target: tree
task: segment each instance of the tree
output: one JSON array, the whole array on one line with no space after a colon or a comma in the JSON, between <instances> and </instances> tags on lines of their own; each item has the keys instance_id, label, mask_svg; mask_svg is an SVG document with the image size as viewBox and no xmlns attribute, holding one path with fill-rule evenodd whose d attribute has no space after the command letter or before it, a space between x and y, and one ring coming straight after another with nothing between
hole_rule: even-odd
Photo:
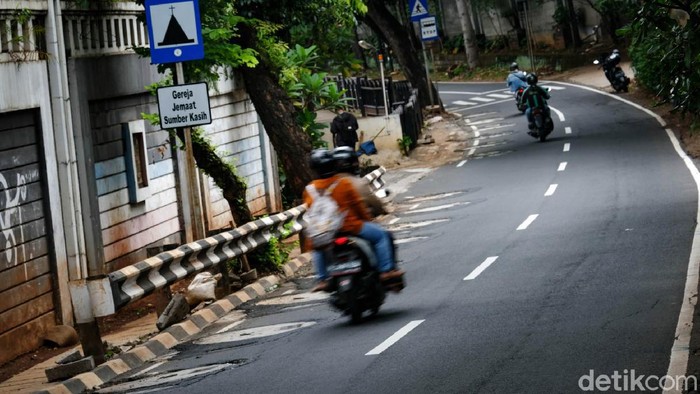
<instances>
[{"instance_id":1,"label":"tree","mask_svg":"<svg viewBox=\"0 0 700 394\"><path fill-rule=\"evenodd\" d=\"M357 15L359 19L372 29L376 33L390 46L399 63L404 74L413 87L419 90L419 95L427 100L430 96L429 89L433 89L433 95L439 102L439 95L434 87L428 85L428 81L424 66L417 54L421 51L421 46L412 30L412 26L408 27L401 24L388 7L387 2L380 0L366 0L367 13L363 15Z\"/></svg>"},{"instance_id":2,"label":"tree","mask_svg":"<svg viewBox=\"0 0 700 394\"><path fill-rule=\"evenodd\" d=\"M471 71L479 65L478 53L478 49L476 41L476 35L473 26L471 13L468 11L472 9L470 0L456 0L457 8L462 29L463 39L468 66Z\"/></svg>"},{"instance_id":3,"label":"tree","mask_svg":"<svg viewBox=\"0 0 700 394\"><path fill-rule=\"evenodd\" d=\"M696 96L700 88L700 69L696 66L700 60L700 33L697 28L700 23L700 4L694 0L657 0L643 3L630 27L624 31L632 38L630 53L636 70L635 75L638 81L664 101L672 103L674 109L683 113L691 113L696 119L700 112L700 103Z\"/></svg>"}]
</instances>

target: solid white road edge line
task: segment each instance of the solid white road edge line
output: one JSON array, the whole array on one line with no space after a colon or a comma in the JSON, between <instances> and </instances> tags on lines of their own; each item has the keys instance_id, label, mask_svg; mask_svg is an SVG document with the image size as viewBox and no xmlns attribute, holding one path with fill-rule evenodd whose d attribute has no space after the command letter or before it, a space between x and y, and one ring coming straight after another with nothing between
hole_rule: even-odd
<instances>
[{"instance_id":1,"label":"solid white road edge line","mask_svg":"<svg viewBox=\"0 0 700 394\"><path fill-rule=\"evenodd\" d=\"M487 268L492 264L498 259L498 256L491 256L486 259L475 269L467 276L463 279L464 281L471 280L475 279L477 277Z\"/></svg>"},{"instance_id":2,"label":"solid white road edge line","mask_svg":"<svg viewBox=\"0 0 700 394\"><path fill-rule=\"evenodd\" d=\"M669 366L667 376L682 376L686 374L690 348L689 345L693 322L694 307L696 302L698 283L698 274L700 267L700 240L699 238L700 224L695 227L694 238L692 244L687 273L682 306L679 314L679 318L677 323L675 341L671 351ZM679 142L671 129L665 129L668 135L674 148L689 170L696 184L698 191L698 209L696 215L696 223L700 223L700 172L691 160L682 149ZM664 389L663 393L677 392Z\"/></svg>"},{"instance_id":3,"label":"solid white road edge line","mask_svg":"<svg viewBox=\"0 0 700 394\"><path fill-rule=\"evenodd\" d=\"M547 190L544 195L545 197L552 196L557 188L558 186L558 184L551 184Z\"/></svg>"},{"instance_id":4,"label":"solid white road edge line","mask_svg":"<svg viewBox=\"0 0 700 394\"><path fill-rule=\"evenodd\" d=\"M560 171L565 171L566 168L568 163L566 162L561 162L559 165L559 166L557 171L562 172Z\"/></svg>"},{"instance_id":5,"label":"solid white road edge line","mask_svg":"<svg viewBox=\"0 0 700 394\"><path fill-rule=\"evenodd\" d=\"M570 151L570 143L565 143L563 148L563 152L567 152Z\"/></svg>"},{"instance_id":6,"label":"solid white road edge line","mask_svg":"<svg viewBox=\"0 0 700 394\"><path fill-rule=\"evenodd\" d=\"M683 300L676 330L676 340L672 348L667 376L680 376L686 374L689 354L689 348L690 334L692 329L696 290L698 286L698 276L700 268L700 225L696 226L690 254ZM690 158L686 155L672 130L666 129L667 134L676 152L689 169L698 189L698 209L696 215L696 223L700 223L700 173ZM663 128L667 126L662 117L650 110L630 101L615 95L589 87L565 82L555 82L559 84L571 86L590 91L613 98L636 108L655 118ZM664 389L663 393L669 393L674 391Z\"/></svg>"},{"instance_id":7,"label":"solid white road edge line","mask_svg":"<svg viewBox=\"0 0 700 394\"><path fill-rule=\"evenodd\" d=\"M379 345L364 355L376 355L380 354L414 329L419 325L425 321L426 320L419 320L411 321Z\"/></svg>"},{"instance_id":8,"label":"solid white road edge line","mask_svg":"<svg viewBox=\"0 0 700 394\"><path fill-rule=\"evenodd\" d=\"M532 214L521 224L520 225L516 230L523 230L527 229L530 224L540 215L537 214Z\"/></svg>"}]
</instances>

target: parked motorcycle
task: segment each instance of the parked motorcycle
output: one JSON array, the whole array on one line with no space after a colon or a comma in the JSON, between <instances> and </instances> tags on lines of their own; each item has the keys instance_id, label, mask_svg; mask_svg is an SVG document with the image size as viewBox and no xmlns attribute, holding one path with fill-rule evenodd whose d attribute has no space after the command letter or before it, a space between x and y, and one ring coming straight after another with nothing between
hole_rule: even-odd
<instances>
[{"instance_id":1,"label":"parked motorcycle","mask_svg":"<svg viewBox=\"0 0 700 394\"><path fill-rule=\"evenodd\" d=\"M330 304L338 310L350 316L352 323L361 322L364 311L369 311L373 314L377 314L384 301L387 291L400 292L404 287L404 281L403 277L384 282L379 280L379 273L376 269L376 258L371 243L361 238L353 236L339 236L322 251L326 256L327 268L329 279Z\"/></svg>"},{"instance_id":2,"label":"parked motorcycle","mask_svg":"<svg viewBox=\"0 0 700 394\"><path fill-rule=\"evenodd\" d=\"M521 98L523 93L525 89L524 87L519 87L516 92L515 96L516 104L517 109L522 113L524 113L525 112L527 107L526 107L525 103L521 102Z\"/></svg>"},{"instance_id":3,"label":"parked motorcycle","mask_svg":"<svg viewBox=\"0 0 700 394\"><path fill-rule=\"evenodd\" d=\"M598 59L594 60L594 64L598 65L603 68L604 73L614 90L617 92L623 91L628 93L628 87L631 79L627 77L622 69L619 65L620 59L620 53L615 51L609 56L603 55Z\"/></svg>"}]
</instances>

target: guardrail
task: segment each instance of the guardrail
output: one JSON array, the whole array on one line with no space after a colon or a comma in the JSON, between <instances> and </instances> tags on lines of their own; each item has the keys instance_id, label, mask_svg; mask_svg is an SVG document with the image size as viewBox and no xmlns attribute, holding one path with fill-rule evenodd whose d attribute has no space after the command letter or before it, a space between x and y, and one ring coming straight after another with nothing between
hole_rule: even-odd
<instances>
[{"instance_id":1,"label":"guardrail","mask_svg":"<svg viewBox=\"0 0 700 394\"><path fill-rule=\"evenodd\" d=\"M257 247L270 241L273 236L285 238L298 233L303 229L303 215L306 210L306 205L301 205L278 214L256 220L229 231L223 232L207 238L186 244L113 272L89 285L92 302L92 311L96 317L111 315L124 306L169 285L173 284L187 276L216 266L220 263L241 256ZM376 193L385 185L380 178L386 171L383 166L364 176Z\"/></svg>"}]
</instances>

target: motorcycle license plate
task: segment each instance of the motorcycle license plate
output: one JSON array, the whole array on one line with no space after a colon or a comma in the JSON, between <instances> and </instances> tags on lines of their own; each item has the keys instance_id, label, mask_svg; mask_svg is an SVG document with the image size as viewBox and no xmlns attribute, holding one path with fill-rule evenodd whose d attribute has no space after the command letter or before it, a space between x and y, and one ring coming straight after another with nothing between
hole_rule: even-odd
<instances>
[{"instance_id":1,"label":"motorcycle license plate","mask_svg":"<svg viewBox=\"0 0 700 394\"><path fill-rule=\"evenodd\" d=\"M362 265L361 260L352 260L345 262L338 262L333 264L328 267L329 274L334 276L350 274L360 272Z\"/></svg>"}]
</instances>

